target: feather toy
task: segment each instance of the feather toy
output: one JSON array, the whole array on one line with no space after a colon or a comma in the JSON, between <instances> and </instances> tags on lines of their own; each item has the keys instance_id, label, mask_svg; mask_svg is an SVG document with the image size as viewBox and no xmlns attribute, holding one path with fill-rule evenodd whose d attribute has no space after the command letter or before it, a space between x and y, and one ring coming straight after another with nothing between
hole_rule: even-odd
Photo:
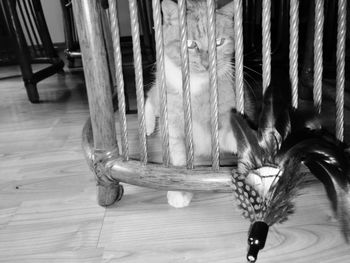
<instances>
[{"instance_id":1,"label":"feather toy","mask_svg":"<svg viewBox=\"0 0 350 263\"><path fill-rule=\"evenodd\" d=\"M239 208L243 210L243 216L251 221L251 225L248 238L249 247L247 257L248 262L255 262L259 251L264 248L269 227L275 223L281 223L287 220L288 216L294 212L293 198L298 194L298 190L303 184L305 174L300 167L304 164L312 174L323 183L333 210L340 223L342 232L346 240L349 241L350 233L350 189L349 156L345 151L346 145L338 140L321 128L319 118L314 112L296 110L291 107L289 98L286 94L285 86L270 85L264 95L262 109L257 128L251 127L245 117L233 110L231 116L231 124L237 141L238 157L237 169L232 172L233 190Z\"/></svg>"}]
</instances>

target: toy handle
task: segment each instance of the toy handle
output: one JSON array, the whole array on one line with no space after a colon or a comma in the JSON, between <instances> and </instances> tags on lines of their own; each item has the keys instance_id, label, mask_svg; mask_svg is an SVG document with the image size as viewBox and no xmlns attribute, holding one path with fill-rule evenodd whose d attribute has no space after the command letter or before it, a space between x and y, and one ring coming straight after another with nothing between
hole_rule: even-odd
<instances>
[{"instance_id":1,"label":"toy handle","mask_svg":"<svg viewBox=\"0 0 350 263\"><path fill-rule=\"evenodd\" d=\"M261 221L257 221L252 224L248 238L248 243L249 247L247 255L247 260L250 262L255 262L257 259L258 254L259 250L263 249L265 245L266 240L269 228L269 227L265 222Z\"/></svg>"}]
</instances>

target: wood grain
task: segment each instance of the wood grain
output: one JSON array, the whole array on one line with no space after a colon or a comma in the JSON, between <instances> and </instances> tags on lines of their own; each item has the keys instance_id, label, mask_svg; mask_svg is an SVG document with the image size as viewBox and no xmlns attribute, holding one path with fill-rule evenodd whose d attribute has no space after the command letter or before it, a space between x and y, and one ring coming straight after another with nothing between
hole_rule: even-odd
<instances>
[{"instance_id":1,"label":"wood grain","mask_svg":"<svg viewBox=\"0 0 350 263\"><path fill-rule=\"evenodd\" d=\"M112 100L112 91L113 87L111 81L109 73L107 54L105 42L103 36L103 31L101 17L102 12L99 1L95 0L84 0L82 1L73 1L74 18L77 29L83 64L85 65L84 72L88 95L91 122L94 140L94 149L101 151L110 151L118 148L116 140L116 131L114 123L114 114ZM113 187L113 184L101 184L97 187L98 195L98 203L104 207L112 204L122 195L118 192L120 188Z\"/></svg>"},{"instance_id":2,"label":"wood grain","mask_svg":"<svg viewBox=\"0 0 350 263\"><path fill-rule=\"evenodd\" d=\"M0 84L3 95L0 100L0 245L0 262L101 262L104 250L96 247L103 221L105 210L96 204L95 182L86 165L81 150L81 128L88 116L86 94L82 74L68 74L49 78L38 85L45 103L34 105L27 101L26 95L23 90L21 77L17 77L1 80ZM10 68L7 72L13 76L17 72Z\"/></svg>"},{"instance_id":3,"label":"wood grain","mask_svg":"<svg viewBox=\"0 0 350 263\"><path fill-rule=\"evenodd\" d=\"M103 37L103 31L100 16L100 6L98 1L94 0L85 0L81 1L72 1L75 21L79 38L79 42L82 55L83 64L88 66L84 66L84 72L89 103L90 114L94 139L95 148L103 150L112 150L117 147L115 139L116 135L114 123L114 118L112 100L112 89L110 81L107 59L107 53Z\"/></svg>"},{"instance_id":4,"label":"wood grain","mask_svg":"<svg viewBox=\"0 0 350 263\"><path fill-rule=\"evenodd\" d=\"M168 206L165 192L125 184L125 195L120 202L106 209L99 206L96 202L95 181L85 162L81 146L81 134L82 128L89 114L85 89L81 74L66 73L65 76L52 76L38 85L41 97L46 102L35 105L30 104L23 89L21 77L1 80L0 117L0 262L9 263L44 263L48 262L71 263L120 262L124 263L205 262L233 263L244 262L247 248L247 234L249 223L241 217L239 211L235 208L232 195L203 193L197 194L189 207L182 209L175 209ZM318 183L312 183L309 187L305 188L296 200L296 211L285 224L273 226L268 235L266 246L259 254L258 262L291 262L330 263L347 262L350 257L350 247L345 243L332 214L322 186ZM131 126L130 141L137 130ZM134 146L138 143L132 141L130 150L136 153ZM349 123L347 122L346 137L349 142ZM154 152L161 148L154 144ZM329 106L329 110L333 115L333 109Z\"/></svg>"}]
</instances>

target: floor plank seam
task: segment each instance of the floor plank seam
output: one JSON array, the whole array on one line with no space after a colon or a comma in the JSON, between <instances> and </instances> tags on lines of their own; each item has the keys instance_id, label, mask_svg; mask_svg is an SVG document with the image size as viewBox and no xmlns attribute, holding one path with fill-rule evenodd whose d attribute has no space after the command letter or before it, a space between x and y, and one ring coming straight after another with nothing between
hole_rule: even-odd
<instances>
[{"instance_id":1,"label":"floor plank seam","mask_svg":"<svg viewBox=\"0 0 350 263\"><path fill-rule=\"evenodd\" d=\"M102 232L104 225L105 220L107 211L107 208L104 208L104 212L102 221L101 226L98 237L97 241L96 248L100 248L100 245L99 247L100 243L102 234Z\"/></svg>"}]
</instances>

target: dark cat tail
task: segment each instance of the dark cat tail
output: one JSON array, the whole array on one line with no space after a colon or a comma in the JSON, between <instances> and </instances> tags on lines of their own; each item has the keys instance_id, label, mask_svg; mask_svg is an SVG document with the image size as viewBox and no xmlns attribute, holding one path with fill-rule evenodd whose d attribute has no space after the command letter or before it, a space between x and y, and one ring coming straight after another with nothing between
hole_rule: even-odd
<instances>
[{"instance_id":1,"label":"dark cat tail","mask_svg":"<svg viewBox=\"0 0 350 263\"><path fill-rule=\"evenodd\" d=\"M258 127L259 115L260 110L261 112L261 106L259 105L257 97L255 92L253 91L257 89L252 87L252 85L254 85L247 80L245 78L244 83L244 106L245 116L251 127Z\"/></svg>"},{"instance_id":2,"label":"dark cat tail","mask_svg":"<svg viewBox=\"0 0 350 263\"><path fill-rule=\"evenodd\" d=\"M275 163L274 158L282 142L287 136L291 132L290 111L290 104L286 98L286 95L289 91L289 85L285 86L281 86L275 83L277 82L272 80L270 85L267 88L264 94L262 104L262 109L259 117L258 130L258 134L259 144L264 151L265 158L265 162L270 163Z\"/></svg>"},{"instance_id":3,"label":"dark cat tail","mask_svg":"<svg viewBox=\"0 0 350 263\"><path fill-rule=\"evenodd\" d=\"M333 212L339 221L341 226L341 230L348 244L350 240L350 183L349 160L349 155L346 153L344 144L329 136L323 135L323 136L316 132L313 139L309 134L308 138L296 144L283 154L281 160L282 163L292 158L295 158L305 164L313 175L323 183L332 207Z\"/></svg>"},{"instance_id":4,"label":"dark cat tail","mask_svg":"<svg viewBox=\"0 0 350 263\"><path fill-rule=\"evenodd\" d=\"M281 137L282 140L284 140L290 132L291 128L290 115L291 104L290 106L290 85L288 81L282 84L278 83L281 82L273 78L270 85L267 88L264 94L263 98L262 111L259 118L259 135L264 136L264 132L268 132L272 129L275 129Z\"/></svg>"},{"instance_id":5,"label":"dark cat tail","mask_svg":"<svg viewBox=\"0 0 350 263\"><path fill-rule=\"evenodd\" d=\"M248 124L246 117L232 109L231 112L231 125L234 137L236 138L237 144L237 152L241 163L244 163L244 167L249 170L258 167L262 165L262 152L259 146L258 139L256 131L251 128Z\"/></svg>"}]
</instances>

